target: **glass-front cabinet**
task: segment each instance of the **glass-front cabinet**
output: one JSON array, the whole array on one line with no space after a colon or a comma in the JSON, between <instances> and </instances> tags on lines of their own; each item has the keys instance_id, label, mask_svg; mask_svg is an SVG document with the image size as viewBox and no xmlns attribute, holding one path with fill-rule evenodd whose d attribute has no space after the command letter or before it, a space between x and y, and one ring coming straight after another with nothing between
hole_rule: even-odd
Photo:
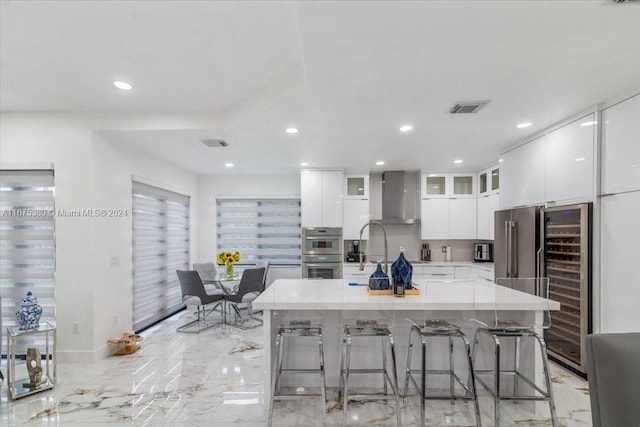
<instances>
[{"instance_id":1,"label":"glass-front cabinet","mask_svg":"<svg viewBox=\"0 0 640 427\"><path fill-rule=\"evenodd\" d=\"M500 174L498 165L493 167L488 168L478 173L478 196L482 196L499 193L500 185Z\"/></svg>"},{"instance_id":2,"label":"glass-front cabinet","mask_svg":"<svg viewBox=\"0 0 640 427\"><path fill-rule=\"evenodd\" d=\"M452 188L452 192L451 197L460 198L470 197L475 197L474 184L475 173L471 173L467 174L451 174Z\"/></svg>"},{"instance_id":3,"label":"glass-front cabinet","mask_svg":"<svg viewBox=\"0 0 640 427\"><path fill-rule=\"evenodd\" d=\"M421 194L423 199L442 198L471 198L475 197L475 183L476 173L440 173L422 172Z\"/></svg>"},{"instance_id":4,"label":"glass-front cabinet","mask_svg":"<svg viewBox=\"0 0 640 427\"><path fill-rule=\"evenodd\" d=\"M346 199L369 199L369 174L345 174L345 178L344 180L345 184L344 193Z\"/></svg>"}]
</instances>

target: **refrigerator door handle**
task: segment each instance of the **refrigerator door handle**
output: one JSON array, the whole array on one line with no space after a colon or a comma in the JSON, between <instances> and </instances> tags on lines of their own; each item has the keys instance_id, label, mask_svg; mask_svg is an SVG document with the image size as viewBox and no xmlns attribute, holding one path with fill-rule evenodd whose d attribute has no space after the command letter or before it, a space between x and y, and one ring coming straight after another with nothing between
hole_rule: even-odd
<instances>
[{"instance_id":1,"label":"refrigerator door handle","mask_svg":"<svg viewBox=\"0 0 640 427\"><path fill-rule=\"evenodd\" d=\"M510 241L511 243L510 232L510 222L512 221L506 221L504 222L505 232L505 238L506 260L506 277L511 277L511 260L510 258L511 252Z\"/></svg>"},{"instance_id":2,"label":"refrigerator door handle","mask_svg":"<svg viewBox=\"0 0 640 427\"><path fill-rule=\"evenodd\" d=\"M512 277L518 277L518 267L517 269L518 252L517 254L518 243L517 222L513 221L510 221L510 225L511 229L510 234L510 253L511 268Z\"/></svg>"}]
</instances>

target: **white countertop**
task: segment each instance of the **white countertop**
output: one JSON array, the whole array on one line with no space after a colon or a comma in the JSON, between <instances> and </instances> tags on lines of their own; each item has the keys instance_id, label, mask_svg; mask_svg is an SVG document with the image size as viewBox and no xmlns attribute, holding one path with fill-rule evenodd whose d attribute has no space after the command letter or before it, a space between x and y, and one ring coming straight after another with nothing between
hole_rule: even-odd
<instances>
[{"instance_id":1,"label":"white countertop","mask_svg":"<svg viewBox=\"0 0 640 427\"><path fill-rule=\"evenodd\" d=\"M458 310L518 310L523 311L560 310L560 303L498 286L484 280L470 281L434 281L416 280L420 295L409 295L401 297L369 295L365 286L348 286L348 280L340 279L329 280L315 279L278 279L261 294L252 304L254 309L275 310L441 310L445 311Z\"/></svg>"}]
</instances>

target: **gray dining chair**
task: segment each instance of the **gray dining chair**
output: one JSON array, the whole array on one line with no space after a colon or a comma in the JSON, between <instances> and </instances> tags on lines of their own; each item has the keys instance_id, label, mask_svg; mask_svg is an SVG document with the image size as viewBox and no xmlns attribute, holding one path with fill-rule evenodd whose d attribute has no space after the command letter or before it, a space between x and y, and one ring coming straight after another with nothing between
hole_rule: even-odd
<instances>
[{"instance_id":1,"label":"gray dining chair","mask_svg":"<svg viewBox=\"0 0 640 427\"><path fill-rule=\"evenodd\" d=\"M586 339L587 370L591 405L592 422L594 427L635 427L640 426L640 406L638 402L638 391L640 384L640 333L618 333L616 334L598 334L588 335Z\"/></svg>"},{"instance_id":2,"label":"gray dining chair","mask_svg":"<svg viewBox=\"0 0 640 427\"><path fill-rule=\"evenodd\" d=\"M263 291L265 268L252 268L244 270L236 292L224 296L227 305L233 308L235 315L235 322L229 324L244 329L251 329L262 325L262 319L253 316L252 307L252 303ZM247 304L247 316L242 316L239 304ZM249 327L245 327L244 323L250 319L259 323ZM227 307L227 312L230 310Z\"/></svg>"},{"instance_id":3,"label":"gray dining chair","mask_svg":"<svg viewBox=\"0 0 640 427\"><path fill-rule=\"evenodd\" d=\"M197 271L180 270L176 270L181 289L183 303L188 306L196 306L196 320L190 322L177 328L177 332L192 333L197 333L222 323L211 323L207 321L207 316L218 306L224 303L224 293L219 290L206 290L204 284ZM207 310L206 306L215 304L211 309Z\"/></svg>"}]
</instances>

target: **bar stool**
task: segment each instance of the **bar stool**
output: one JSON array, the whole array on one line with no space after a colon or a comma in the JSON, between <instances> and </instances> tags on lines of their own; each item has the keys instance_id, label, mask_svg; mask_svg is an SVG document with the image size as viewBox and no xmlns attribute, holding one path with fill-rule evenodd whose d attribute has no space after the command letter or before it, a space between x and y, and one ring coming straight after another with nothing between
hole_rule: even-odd
<instances>
[{"instance_id":1,"label":"bar stool","mask_svg":"<svg viewBox=\"0 0 640 427\"><path fill-rule=\"evenodd\" d=\"M398 381L396 365L396 357L393 337L388 326L379 324L373 320L358 320L355 325L344 325L343 344L340 373L340 385L342 389L343 399L343 426L346 426L349 399L358 400L389 400L394 399L397 418L397 426L401 425L398 396ZM382 346L382 367L369 369L357 368L358 369L351 368L351 347L353 338L362 338L365 337L380 337ZM350 374L382 374L383 382L383 394L349 394L349 378ZM391 365L392 376L390 376L387 367L387 358L385 346L385 337L388 343L392 361ZM388 395L388 385L391 387L393 395Z\"/></svg>"},{"instance_id":2,"label":"bar stool","mask_svg":"<svg viewBox=\"0 0 640 427\"><path fill-rule=\"evenodd\" d=\"M414 324L410 329L404 391L405 400L408 394L409 380L420 393L420 426L425 426L425 400L451 400L451 404L455 404L455 400L473 400L477 427L481 425L481 421L475 383L470 344L467 338L459 327L444 320L427 320L421 325ZM427 353L427 340L440 338L448 339L449 357L449 369L442 370L432 369L427 369L426 365ZM466 359L469 376L467 385L454 370L454 339L459 339L463 343L466 350ZM426 395L426 375L449 375L449 395ZM421 369L411 369L413 342L414 338L419 340L421 345ZM455 381L464 389L464 395L456 395L455 390ZM414 373L420 373L420 384L415 380Z\"/></svg>"},{"instance_id":3,"label":"bar stool","mask_svg":"<svg viewBox=\"0 0 640 427\"><path fill-rule=\"evenodd\" d=\"M493 345L494 363L494 369L478 369L476 364L475 373L477 380L491 395L494 399L494 414L496 427L500 425L499 405L501 400L545 401L549 403L552 426L557 427L557 419L549 372L545 341L535 330L535 328L545 329L550 327L551 321L548 306L543 310L543 315L534 319L518 318L513 313L510 317L508 312L500 312L496 310L491 321L482 323L481 327L477 328L474 339L473 355L472 359L475 364L477 351L481 336L487 336ZM543 389L521 371L520 365L521 347L523 338L532 338L538 344L542 360L543 374L546 390ZM497 278L495 288L497 302L500 288L505 287L534 295L539 295L548 300L548 278ZM505 369L501 364L501 340L513 339L514 346L513 369ZM501 381L506 376L513 377L513 384L512 393L504 395L501 391ZM532 394L522 394L519 385L521 381L533 390ZM481 376L487 374L493 376L493 388Z\"/></svg>"},{"instance_id":4,"label":"bar stool","mask_svg":"<svg viewBox=\"0 0 640 427\"><path fill-rule=\"evenodd\" d=\"M319 324L312 324L307 320L296 320L284 325L280 325L276 337L276 357L272 372L272 379L273 383L269 413L268 426L272 425L274 401L302 399L310 397L322 397L322 420L323 426L326 425L326 386L324 362L323 341L323 326ZM318 341L319 359L319 368L283 368L283 356L286 337L288 342L292 339L299 339L305 337L317 337ZM320 394L280 394L280 381L282 373L291 374L306 374L315 373L319 374L321 379Z\"/></svg>"}]
</instances>

